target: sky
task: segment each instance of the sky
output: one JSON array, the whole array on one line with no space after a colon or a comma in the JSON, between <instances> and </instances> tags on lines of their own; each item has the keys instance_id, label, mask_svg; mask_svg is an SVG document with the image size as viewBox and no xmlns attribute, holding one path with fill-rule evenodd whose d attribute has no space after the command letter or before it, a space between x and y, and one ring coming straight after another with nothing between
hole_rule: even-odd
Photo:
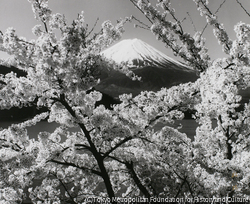
<instances>
[{"instance_id":1,"label":"sky","mask_svg":"<svg viewBox=\"0 0 250 204\"><path fill-rule=\"evenodd\" d=\"M106 20L110 20L114 24L121 18L133 15L134 16L145 23L150 24L146 18L134 6L129 0L50 0L49 5L53 13L61 13L65 15L69 24L74 20L81 11L84 11L86 23L92 28L97 18L101 19L97 22L96 31L100 29L101 24ZM29 40L35 38L31 31L31 30L36 24L40 24L40 22L36 21L33 14L30 3L26 0L0 0L0 29L3 33L8 27L14 27L16 30L18 35L26 37ZM172 6L175 8L177 17L181 20L185 19L183 22L184 31L194 33L194 24L197 31L202 30L206 24L204 17L200 17L193 0L171 0ZM237 22L242 21L246 23L250 23L250 18L237 2L236 0L227 0L220 9L218 13L219 21L223 23L231 38L235 40L235 34L233 30L234 26ZM121 40L125 39L138 38L146 42L170 57L175 58L170 50L164 47L163 43L157 41L154 35L150 31L143 29L134 27L135 22L126 24L125 28L125 32ZM207 40L207 47L209 48L212 59L225 56L221 53L221 49L213 35L212 29L209 25L204 34L204 36ZM209 8L214 12L218 9L224 0L209 0ZM238 0L244 7L250 13L250 0ZM6 55L0 52L0 58L6 58ZM151 2L156 2L156 0L151 0ZM181 60L178 57L177 60Z\"/></svg>"}]
</instances>

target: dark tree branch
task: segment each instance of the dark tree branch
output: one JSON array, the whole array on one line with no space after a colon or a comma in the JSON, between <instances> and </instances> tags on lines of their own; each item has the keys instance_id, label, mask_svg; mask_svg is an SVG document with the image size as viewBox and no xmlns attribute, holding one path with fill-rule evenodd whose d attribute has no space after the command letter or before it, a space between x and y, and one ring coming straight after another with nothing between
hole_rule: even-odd
<instances>
[{"instance_id":1,"label":"dark tree branch","mask_svg":"<svg viewBox=\"0 0 250 204\"><path fill-rule=\"evenodd\" d=\"M48 30L47 25L44 21L43 23L45 28L46 33L48 33Z\"/></svg>"},{"instance_id":2,"label":"dark tree branch","mask_svg":"<svg viewBox=\"0 0 250 204\"><path fill-rule=\"evenodd\" d=\"M148 29L150 29L150 26L144 23L138 19L133 16L131 18L138 22L139 23L144 26Z\"/></svg>"},{"instance_id":3,"label":"dark tree branch","mask_svg":"<svg viewBox=\"0 0 250 204\"><path fill-rule=\"evenodd\" d=\"M70 198L71 202L71 203L76 204L77 204L74 200L73 196L71 194L66 186L62 180L58 178L56 174L51 174L57 178L63 187L65 191L66 191Z\"/></svg>"},{"instance_id":4,"label":"dark tree branch","mask_svg":"<svg viewBox=\"0 0 250 204\"><path fill-rule=\"evenodd\" d=\"M230 130L230 126L228 126L227 129L226 133L227 141L226 139L227 149L227 159L231 160L233 157L232 149L232 145L230 141L230 132L229 134Z\"/></svg>"},{"instance_id":5,"label":"dark tree branch","mask_svg":"<svg viewBox=\"0 0 250 204\"><path fill-rule=\"evenodd\" d=\"M222 7L226 1L227 0L224 0L220 5L216 11L215 14L217 14ZM207 22L201 33L201 37L202 36L206 29L208 25L208 24Z\"/></svg>"},{"instance_id":6,"label":"dark tree branch","mask_svg":"<svg viewBox=\"0 0 250 204\"><path fill-rule=\"evenodd\" d=\"M203 35L205 31L208 26L208 24L207 22L203 29L201 33L201 37Z\"/></svg>"},{"instance_id":7,"label":"dark tree branch","mask_svg":"<svg viewBox=\"0 0 250 204\"><path fill-rule=\"evenodd\" d=\"M127 137L123 139L123 140L118 143L112 148L105 153L104 152L103 158L105 158L111 154L109 153L111 153L117 149L119 147L124 144L128 141L133 139L133 137L131 136L129 137Z\"/></svg>"},{"instance_id":8,"label":"dark tree branch","mask_svg":"<svg viewBox=\"0 0 250 204\"><path fill-rule=\"evenodd\" d=\"M139 7L138 6L135 2L134 0L130 0L130 3L131 1L133 5L143 14L144 14L144 16L148 19L151 24L153 24L153 21L146 15L145 14L141 8Z\"/></svg>"},{"instance_id":9,"label":"dark tree branch","mask_svg":"<svg viewBox=\"0 0 250 204\"><path fill-rule=\"evenodd\" d=\"M16 143L10 142L12 145L4 144L0 144L0 148L2 146L6 148L10 148L14 150L19 152L20 151L23 149ZM0 141L7 142L9 142L5 139L0 139Z\"/></svg>"},{"instance_id":10,"label":"dark tree branch","mask_svg":"<svg viewBox=\"0 0 250 204\"><path fill-rule=\"evenodd\" d=\"M140 25L136 25L134 26L142 29L149 30L150 30L150 28L144 27Z\"/></svg>"},{"instance_id":11,"label":"dark tree branch","mask_svg":"<svg viewBox=\"0 0 250 204\"><path fill-rule=\"evenodd\" d=\"M167 5L164 3L163 2L164 8L165 10L169 11L169 12L172 17L176 22L178 25L180 29L180 33L182 36L183 32L183 29L181 23L176 17L173 13L174 12L171 12Z\"/></svg>"},{"instance_id":12,"label":"dark tree branch","mask_svg":"<svg viewBox=\"0 0 250 204\"><path fill-rule=\"evenodd\" d=\"M176 198L177 198L182 188L186 181L186 176L183 180L182 184L181 184L175 197Z\"/></svg>"},{"instance_id":13,"label":"dark tree branch","mask_svg":"<svg viewBox=\"0 0 250 204\"><path fill-rule=\"evenodd\" d=\"M125 164L128 169L131 176L137 186L140 190L146 197L150 199L151 195L147 189L141 182L139 178L134 170L133 166L133 162L132 161L130 162L126 162Z\"/></svg>"},{"instance_id":14,"label":"dark tree branch","mask_svg":"<svg viewBox=\"0 0 250 204\"><path fill-rule=\"evenodd\" d=\"M191 186L187 180L186 181L187 185L189 189L189 191L192 197L194 197L192 188L191 187Z\"/></svg>"},{"instance_id":15,"label":"dark tree branch","mask_svg":"<svg viewBox=\"0 0 250 204\"><path fill-rule=\"evenodd\" d=\"M52 160L48 160L47 162L54 162L54 163L66 166L70 166L78 168L88 172L90 172L102 177L102 176L101 172L97 171L98 170L90 169L85 167L81 167L73 163L67 162L58 161L54 159L50 159Z\"/></svg>"},{"instance_id":16,"label":"dark tree branch","mask_svg":"<svg viewBox=\"0 0 250 204\"><path fill-rule=\"evenodd\" d=\"M235 65L235 63L231 63L227 65L224 69L226 69L230 68L230 67Z\"/></svg>"},{"instance_id":17,"label":"dark tree branch","mask_svg":"<svg viewBox=\"0 0 250 204\"><path fill-rule=\"evenodd\" d=\"M236 0L236 1L241 7L250 18L250 14L245 8L242 4L242 3L239 2L239 0Z\"/></svg>"},{"instance_id":18,"label":"dark tree branch","mask_svg":"<svg viewBox=\"0 0 250 204\"><path fill-rule=\"evenodd\" d=\"M90 145L90 149L94 156L96 157L98 154L98 152L93 142L92 141L90 134L90 133L87 129L83 123L78 123L78 124L83 132L88 141L89 145ZM74 111L67 102L65 98L65 96L66 95L62 94L61 93L60 98L51 98L54 100L59 102L68 110L72 117L75 117L73 118L77 119L77 116L75 112Z\"/></svg>"},{"instance_id":19,"label":"dark tree branch","mask_svg":"<svg viewBox=\"0 0 250 204\"><path fill-rule=\"evenodd\" d=\"M46 33L48 33L48 30L47 25L45 21L45 19L41 19L41 20L44 25ZM42 9L41 6L42 1L36 0L36 1L38 4L39 9ZM39 17L41 17L40 15Z\"/></svg>"},{"instance_id":20,"label":"dark tree branch","mask_svg":"<svg viewBox=\"0 0 250 204\"><path fill-rule=\"evenodd\" d=\"M202 0L200 0L199 3L201 3L204 7L209 13L210 15L214 15L213 14L211 11L207 6Z\"/></svg>"},{"instance_id":21,"label":"dark tree branch","mask_svg":"<svg viewBox=\"0 0 250 204\"><path fill-rule=\"evenodd\" d=\"M190 20L195 32L197 32L197 30L192 18L189 12L187 12L188 15Z\"/></svg>"},{"instance_id":22,"label":"dark tree branch","mask_svg":"<svg viewBox=\"0 0 250 204\"><path fill-rule=\"evenodd\" d=\"M83 148L87 149L91 151L91 147L87 145L83 144L75 144L76 147L85 147Z\"/></svg>"},{"instance_id":23,"label":"dark tree branch","mask_svg":"<svg viewBox=\"0 0 250 204\"><path fill-rule=\"evenodd\" d=\"M105 184L106 189L110 199L114 198L115 196L114 190L113 189L112 184L110 180L109 175L103 162L103 158L101 154L96 148L95 144L94 144L90 135L90 131L87 130L86 126L82 123L78 123L79 126L83 132L90 146L90 148L89 149L95 158L97 163L100 170L100 172L94 170L93 173L94 173L101 176L102 177ZM60 98L54 99L58 101L66 108L73 118L77 119L78 118L75 112L67 102L64 94L62 94L61 93ZM112 203L116 203L114 200Z\"/></svg>"},{"instance_id":24,"label":"dark tree branch","mask_svg":"<svg viewBox=\"0 0 250 204\"><path fill-rule=\"evenodd\" d=\"M224 4L225 4L226 0L224 0L220 5L216 11L215 14L217 14Z\"/></svg>"},{"instance_id":25,"label":"dark tree branch","mask_svg":"<svg viewBox=\"0 0 250 204\"><path fill-rule=\"evenodd\" d=\"M99 17L98 17L93 27L86 36L86 38L89 37L90 34L92 33L96 26L98 21L99 21Z\"/></svg>"},{"instance_id":26,"label":"dark tree branch","mask_svg":"<svg viewBox=\"0 0 250 204\"><path fill-rule=\"evenodd\" d=\"M113 159L114 160L122 164L126 164L126 162L119 159L113 156L108 155L107 158Z\"/></svg>"},{"instance_id":27,"label":"dark tree branch","mask_svg":"<svg viewBox=\"0 0 250 204\"><path fill-rule=\"evenodd\" d=\"M224 133L226 133L226 129L222 127L222 122L223 124L222 117L220 114L218 117L218 119L220 123L220 125Z\"/></svg>"}]
</instances>

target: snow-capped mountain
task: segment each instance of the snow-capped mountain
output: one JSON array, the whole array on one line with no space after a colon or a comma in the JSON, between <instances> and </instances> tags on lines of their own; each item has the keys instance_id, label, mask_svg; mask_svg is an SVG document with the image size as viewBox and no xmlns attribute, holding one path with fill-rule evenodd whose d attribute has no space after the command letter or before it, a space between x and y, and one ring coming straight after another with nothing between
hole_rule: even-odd
<instances>
[{"instance_id":1,"label":"snow-capped mountain","mask_svg":"<svg viewBox=\"0 0 250 204\"><path fill-rule=\"evenodd\" d=\"M112 46L101 53L105 58L114 60L118 64L124 63L132 69L134 73L142 78L142 82L137 81L133 81L129 78L119 72L113 71L110 72L108 77L102 79L100 84L96 88L114 97L124 93L131 93L134 95L140 94L139 93L144 90L149 90L156 91L163 87L169 87L183 83L194 81L198 78L196 72L183 64L169 57L143 41L138 39L127 39L120 42Z\"/></svg>"},{"instance_id":2,"label":"snow-capped mountain","mask_svg":"<svg viewBox=\"0 0 250 204\"><path fill-rule=\"evenodd\" d=\"M114 60L117 64L125 63L130 67L140 67L151 66L162 67L166 68L167 67L186 68L183 64L169 57L153 47L145 42L139 39L135 38L136 39L129 39L123 40L102 52L101 54L108 59L110 59Z\"/></svg>"}]
</instances>

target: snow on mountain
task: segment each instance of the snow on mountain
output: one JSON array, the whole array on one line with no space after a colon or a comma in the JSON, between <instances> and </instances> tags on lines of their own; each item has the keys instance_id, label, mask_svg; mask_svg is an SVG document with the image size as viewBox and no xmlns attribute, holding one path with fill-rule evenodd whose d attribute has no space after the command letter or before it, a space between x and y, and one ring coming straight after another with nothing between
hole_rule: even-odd
<instances>
[{"instance_id":1,"label":"snow on mountain","mask_svg":"<svg viewBox=\"0 0 250 204\"><path fill-rule=\"evenodd\" d=\"M101 54L108 59L110 59L114 60L117 64L126 63L130 67L143 67L147 66L166 67L170 67L181 68L186 67L181 63L171 58L164 54L145 42L139 39L135 38L136 39L127 39L122 41L103 51Z\"/></svg>"}]
</instances>

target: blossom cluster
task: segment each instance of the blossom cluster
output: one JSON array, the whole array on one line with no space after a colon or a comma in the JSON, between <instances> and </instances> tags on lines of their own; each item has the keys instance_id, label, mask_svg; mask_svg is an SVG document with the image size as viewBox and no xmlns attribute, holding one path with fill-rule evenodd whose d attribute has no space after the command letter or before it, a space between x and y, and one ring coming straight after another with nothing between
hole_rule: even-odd
<instances>
[{"instance_id":1,"label":"blossom cluster","mask_svg":"<svg viewBox=\"0 0 250 204\"><path fill-rule=\"evenodd\" d=\"M151 32L156 35L157 39L162 41L165 45L167 47L171 48L175 55L179 56L184 59L186 63L187 63L192 67L200 71L206 70L211 63L207 48L204 45L204 40L198 32L192 38L191 34L184 32L182 25L180 20L178 20L175 14L175 10L171 6L170 1L159 1L159 3L154 6L150 3L142 0L135 1L137 6L143 11L146 17L150 20L152 24L150 28ZM173 18L174 21L167 20L169 15ZM161 13L159 8L163 10Z\"/></svg>"}]
</instances>

